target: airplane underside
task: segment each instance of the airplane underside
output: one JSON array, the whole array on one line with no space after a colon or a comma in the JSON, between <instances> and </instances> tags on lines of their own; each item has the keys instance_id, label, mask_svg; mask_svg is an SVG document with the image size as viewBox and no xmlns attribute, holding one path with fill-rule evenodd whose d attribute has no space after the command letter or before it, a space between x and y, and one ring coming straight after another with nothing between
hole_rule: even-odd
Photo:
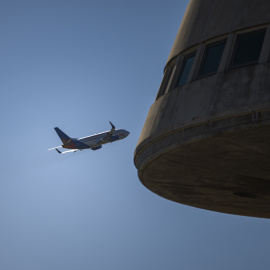
<instances>
[{"instance_id":1,"label":"airplane underside","mask_svg":"<svg viewBox=\"0 0 270 270\"><path fill-rule=\"evenodd\" d=\"M70 141L62 145L62 148L71 149L76 149L80 150L92 148L90 146L84 143L77 140L71 139Z\"/></svg>"}]
</instances>

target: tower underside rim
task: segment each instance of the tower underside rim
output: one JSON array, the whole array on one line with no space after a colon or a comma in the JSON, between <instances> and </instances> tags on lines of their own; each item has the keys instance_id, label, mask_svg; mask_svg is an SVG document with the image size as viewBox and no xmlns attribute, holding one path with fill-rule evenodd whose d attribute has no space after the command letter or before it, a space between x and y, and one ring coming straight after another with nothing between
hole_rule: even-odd
<instances>
[{"instance_id":1,"label":"tower underside rim","mask_svg":"<svg viewBox=\"0 0 270 270\"><path fill-rule=\"evenodd\" d=\"M198 126L176 132L158 139L150 144L146 145L135 154L139 177L142 184L155 193L167 199L183 204L214 211L233 214L266 218L270 218L270 176L270 139L270 119L269 110L223 119L217 123L209 122ZM202 130L202 126L205 130L196 136L191 136L192 131Z\"/></svg>"}]
</instances>

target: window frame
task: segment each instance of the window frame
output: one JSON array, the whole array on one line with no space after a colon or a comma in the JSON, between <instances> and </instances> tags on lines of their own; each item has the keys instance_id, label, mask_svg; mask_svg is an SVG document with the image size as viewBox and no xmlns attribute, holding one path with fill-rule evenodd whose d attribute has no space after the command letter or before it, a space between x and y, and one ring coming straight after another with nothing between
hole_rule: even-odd
<instances>
[{"instance_id":1,"label":"window frame","mask_svg":"<svg viewBox=\"0 0 270 270\"><path fill-rule=\"evenodd\" d=\"M181 63L180 71L178 72L176 80L173 89L174 87L174 89L182 86L188 83L188 79L192 70L192 69L196 55L197 51L197 49L188 54L183 56L183 61ZM187 75L186 81L180 85L179 84L180 81L186 66L187 60L192 57L193 57L193 60L191 66Z\"/></svg>"},{"instance_id":2,"label":"window frame","mask_svg":"<svg viewBox=\"0 0 270 270\"><path fill-rule=\"evenodd\" d=\"M160 97L164 95L168 87L168 85L170 81L171 77L173 73L174 66L167 66L166 70L165 70L161 84L157 95L156 100L160 98Z\"/></svg>"},{"instance_id":3,"label":"window frame","mask_svg":"<svg viewBox=\"0 0 270 270\"><path fill-rule=\"evenodd\" d=\"M213 75L217 73L218 73L219 69L224 53L227 43L228 38L227 37L223 39L212 43L207 44L204 49L203 56L199 64L200 65L198 71L196 78L197 79L198 79ZM201 74L203 67L204 64L207 57L208 49L222 44L224 44L223 50L221 55L220 56L220 57L217 69L213 71L206 74Z\"/></svg>"},{"instance_id":4,"label":"window frame","mask_svg":"<svg viewBox=\"0 0 270 270\"><path fill-rule=\"evenodd\" d=\"M258 64L259 62L263 47L265 39L266 33L267 28L263 28L261 29L255 30L243 33L241 33L237 34L233 50L231 60L230 59L229 69L239 68L241 67ZM260 50L259 54L256 60L247 62L240 63L236 64L235 62L237 53L239 46L239 42L241 38L250 36L258 34L264 32L264 34Z\"/></svg>"}]
</instances>

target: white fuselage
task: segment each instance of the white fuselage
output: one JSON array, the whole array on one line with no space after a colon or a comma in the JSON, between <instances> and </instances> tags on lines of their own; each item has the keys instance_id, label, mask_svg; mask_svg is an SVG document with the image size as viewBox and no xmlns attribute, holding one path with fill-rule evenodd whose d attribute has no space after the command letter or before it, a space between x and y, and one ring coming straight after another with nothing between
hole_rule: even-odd
<instances>
[{"instance_id":1,"label":"white fuselage","mask_svg":"<svg viewBox=\"0 0 270 270\"><path fill-rule=\"evenodd\" d=\"M104 142L99 143L109 132L110 131L100 133L86 137L81 138L77 139L79 141L89 146L89 147L93 147L99 144L99 145L106 144L106 143L114 141L123 139L127 137L130 133L127 131L123 129L116 129L113 133L112 138L114 139L111 141Z\"/></svg>"}]
</instances>

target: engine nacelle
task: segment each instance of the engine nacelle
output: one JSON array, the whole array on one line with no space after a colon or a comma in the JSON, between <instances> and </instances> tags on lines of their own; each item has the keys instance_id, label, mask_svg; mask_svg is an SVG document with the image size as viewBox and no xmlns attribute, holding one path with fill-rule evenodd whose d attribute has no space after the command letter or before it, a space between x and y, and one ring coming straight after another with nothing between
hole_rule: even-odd
<instances>
[{"instance_id":1,"label":"engine nacelle","mask_svg":"<svg viewBox=\"0 0 270 270\"><path fill-rule=\"evenodd\" d=\"M111 142L115 142L113 141L119 140L119 136L117 135L112 136L109 140Z\"/></svg>"},{"instance_id":2,"label":"engine nacelle","mask_svg":"<svg viewBox=\"0 0 270 270\"><path fill-rule=\"evenodd\" d=\"M92 147L91 149L93 150L97 150L101 148L102 148L101 144L100 146Z\"/></svg>"}]
</instances>

